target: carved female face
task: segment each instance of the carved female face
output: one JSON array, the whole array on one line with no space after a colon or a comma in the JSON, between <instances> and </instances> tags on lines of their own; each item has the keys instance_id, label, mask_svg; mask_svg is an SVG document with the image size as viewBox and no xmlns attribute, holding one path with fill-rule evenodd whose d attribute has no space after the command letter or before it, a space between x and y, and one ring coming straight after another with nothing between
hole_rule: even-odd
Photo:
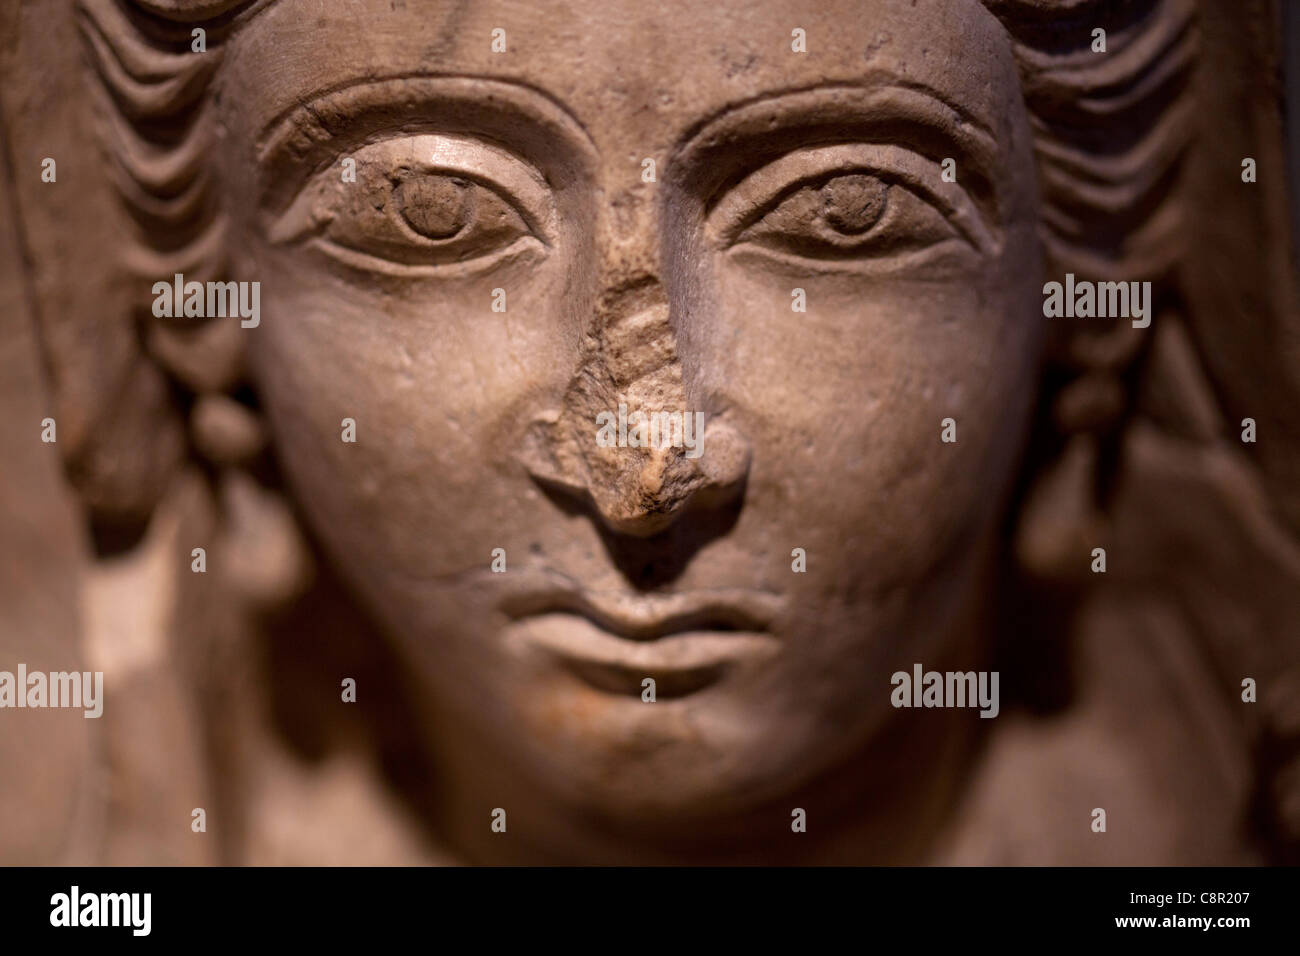
<instances>
[{"instance_id":1,"label":"carved female face","mask_svg":"<svg viewBox=\"0 0 1300 956\"><path fill-rule=\"evenodd\" d=\"M982 639L970 629L1035 384L1041 320L1034 168L1024 107L1006 33L976 0L859 0L822 4L592 0L562 4L314 3L279 0L232 40L218 82L221 157L240 278L262 282L262 324L248 333L250 359L289 482L323 548L405 654L441 738L471 741L482 759L606 813L652 815L704 801L716 811L778 794L843 760L890 726L889 674L913 664L978 666ZM705 414L701 451L598 446L596 414L626 408ZM795 29L806 31L807 53L792 51ZM356 442L342 441L343 419L354 419ZM945 418L954 419L956 442L941 441Z\"/></svg>"}]
</instances>

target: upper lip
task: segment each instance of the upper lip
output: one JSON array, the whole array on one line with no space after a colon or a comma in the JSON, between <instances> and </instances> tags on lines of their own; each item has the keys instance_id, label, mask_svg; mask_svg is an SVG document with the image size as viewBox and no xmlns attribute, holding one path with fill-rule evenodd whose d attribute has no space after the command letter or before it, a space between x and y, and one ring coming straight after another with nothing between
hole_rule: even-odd
<instances>
[{"instance_id":1,"label":"upper lip","mask_svg":"<svg viewBox=\"0 0 1300 956\"><path fill-rule=\"evenodd\" d=\"M705 631L761 632L769 630L776 610L774 595L731 589L665 594L635 594L624 592L599 592L571 589L553 589L518 594L506 601L503 609L515 619L551 613L567 613L580 615L607 632L631 641L651 641L675 634Z\"/></svg>"}]
</instances>

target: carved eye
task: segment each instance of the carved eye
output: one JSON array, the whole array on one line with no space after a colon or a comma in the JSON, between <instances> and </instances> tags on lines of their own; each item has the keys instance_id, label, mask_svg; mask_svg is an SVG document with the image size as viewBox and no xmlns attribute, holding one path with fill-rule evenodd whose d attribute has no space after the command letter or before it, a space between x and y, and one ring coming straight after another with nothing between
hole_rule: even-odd
<instances>
[{"instance_id":1,"label":"carved eye","mask_svg":"<svg viewBox=\"0 0 1300 956\"><path fill-rule=\"evenodd\" d=\"M372 268L439 267L480 262L486 268L514 252L545 247L542 235L549 214L547 189L523 163L500 150L467 139L424 135L374 143L354 152L355 182L341 175L338 166L318 175L282 218L272 234L277 240L298 240L311 233L321 248L343 261Z\"/></svg>"},{"instance_id":2,"label":"carved eye","mask_svg":"<svg viewBox=\"0 0 1300 956\"><path fill-rule=\"evenodd\" d=\"M904 186L891 183L874 174L862 172L836 173L797 185L781 194L761 217L739 233L734 244L749 243L778 252L813 258L859 258L924 248L958 234L937 208Z\"/></svg>"},{"instance_id":3,"label":"carved eye","mask_svg":"<svg viewBox=\"0 0 1300 956\"><path fill-rule=\"evenodd\" d=\"M395 170L364 168L359 160L357 189L343 192L322 235L330 241L350 249L409 265L462 262L497 253L532 233L514 206L490 187L458 175L401 167Z\"/></svg>"},{"instance_id":4,"label":"carved eye","mask_svg":"<svg viewBox=\"0 0 1300 956\"><path fill-rule=\"evenodd\" d=\"M705 214L705 233L715 249L764 258L763 269L775 265L802 272L823 273L831 269L883 273L898 269L926 267L944 268L958 263L954 256L984 255L993 253L1000 244L983 210L959 182L945 182L938 162L904 146L880 143L844 143L796 149L750 172L716 198Z\"/></svg>"}]
</instances>

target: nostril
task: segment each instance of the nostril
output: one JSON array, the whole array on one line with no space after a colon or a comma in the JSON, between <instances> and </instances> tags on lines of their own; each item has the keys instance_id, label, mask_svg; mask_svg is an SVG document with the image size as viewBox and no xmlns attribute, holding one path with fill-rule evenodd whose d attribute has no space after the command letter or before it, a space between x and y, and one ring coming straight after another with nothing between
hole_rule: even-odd
<instances>
[{"instance_id":1,"label":"nostril","mask_svg":"<svg viewBox=\"0 0 1300 956\"><path fill-rule=\"evenodd\" d=\"M722 419L713 419L709 423L702 441L701 454L696 463L706 480L706 489L731 489L742 483L747 476L751 463L751 450L749 442L732 426Z\"/></svg>"}]
</instances>

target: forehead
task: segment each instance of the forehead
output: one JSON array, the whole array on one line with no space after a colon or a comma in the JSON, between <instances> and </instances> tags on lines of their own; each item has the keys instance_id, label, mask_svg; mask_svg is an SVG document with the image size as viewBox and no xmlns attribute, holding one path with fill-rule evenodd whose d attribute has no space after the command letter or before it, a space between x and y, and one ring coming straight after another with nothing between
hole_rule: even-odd
<instances>
[{"instance_id":1,"label":"forehead","mask_svg":"<svg viewBox=\"0 0 1300 956\"><path fill-rule=\"evenodd\" d=\"M354 0L324 4L314 0L276 0L253 17L230 44L222 71L223 90L256 134L288 110L333 89L369 80L418 75L481 76L529 86L562 105L585 129L600 153L643 157L670 148L695 125L733 105L781 92L837 84L890 84L930 91L997 137L1018 87L1007 34L977 0L708 0L473 0ZM796 30L803 31L807 53L792 51ZM505 52L493 52L494 31L504 31Z\"/></svg>"}]
</instances>

